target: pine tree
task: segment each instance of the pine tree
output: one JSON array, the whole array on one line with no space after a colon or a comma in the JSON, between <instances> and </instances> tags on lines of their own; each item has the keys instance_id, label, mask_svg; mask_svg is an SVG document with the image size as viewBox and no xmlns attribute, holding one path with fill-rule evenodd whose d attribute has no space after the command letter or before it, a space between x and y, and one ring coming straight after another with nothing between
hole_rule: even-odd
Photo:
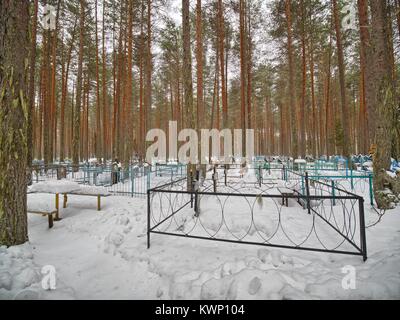
<instances>
[{"instance_id":1,"label":"pine tree","mask_svg":"<svg viewBox=\"0 0 400 320\"><path fill-rule=\"evenodd\" d=\"M0 5L0 68L3 72L0 72L0 154L0 245L10 246L22 244L28 240L27 223L27 178L26 180L28 149L32 147L28 143L29 100L28 93L28 50L30 46L29 31L29 2L22 0L1 0Z\"/></svg>"}]
</instances>

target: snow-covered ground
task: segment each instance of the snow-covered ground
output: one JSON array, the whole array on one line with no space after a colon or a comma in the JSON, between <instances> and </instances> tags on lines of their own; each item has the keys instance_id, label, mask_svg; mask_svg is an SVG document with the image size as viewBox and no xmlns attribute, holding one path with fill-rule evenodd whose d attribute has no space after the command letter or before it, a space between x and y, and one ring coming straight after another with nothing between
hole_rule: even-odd
<instances>
[{"instance_id":1,"label":"snow-covered ground","mask_svg":"<svg viewBox=\"0 0 400 320\"><path fill-rule=\"evenodd\" d=\"M368 260L364 263L361 257L293 250L279 249L172 237L152 234L151 248L147 250L147 198L109 197L104 199L101 212L96 211L96 198L75 196L70 199L68 208L61 210L62 221L55 222L53 229L48 229L47 218L29 214L29 243L8 249L0 247L0 299L24 299L28 298L53 299L296 299L400 299L400 207L386 213L379 224L367 229ZM42 290L42 267L54 266L56 274L56 290ZM356 273L356 289L345 290L342 286L342 281L346 274L341 271L347 266L354 266ZM54 202L54 195L40 194L28 194L29 205ZM366 202L366 224L370 225L379 218ZM292 209L301 211L299 206ZM301 218L295 222L301 224Z\"/></svg>"}]
</instances>

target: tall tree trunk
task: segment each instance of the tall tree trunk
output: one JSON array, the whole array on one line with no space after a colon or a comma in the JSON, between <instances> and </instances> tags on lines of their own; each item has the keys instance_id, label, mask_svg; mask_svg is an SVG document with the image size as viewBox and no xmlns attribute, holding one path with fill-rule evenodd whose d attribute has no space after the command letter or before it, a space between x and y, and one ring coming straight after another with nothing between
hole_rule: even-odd
<instances>
[{"instance_id":1,"label":"tall tree trunk","mask_svg":"<svg viewBox=\"0 0 400 320\"><path fill-rule=\"evenodd\" d=\"M193 93L192 70L192 66L190 32L190 17L189 0L182 0L182 10L183 39L183 69L185 70L184 75L184 105L185 111L187 115L188 125L189 128L194 128L193 113Z\"/></svg>"},{"instance_id":2,"label":"tall tree trunk","mask_svg":"<svg viewBox=\"0 0 400 320\"><path fill-rule=\"evenodd\" d=\"M364 142L363 148L364 152L368 152L368 146L370 139L375 136L375 124L376 114L374 109L376 94L374 84L374 73L373 69L374 61L370 33L370 25L368 15L368 0L358 0L358 4L360 31L360 59L362 83L362 94L361 98L363 110L361 112L366 113L360 117L364 117L364 126L369 128L362 133Z\"/></svg>"},{"instance_id":3,"label":"tall tree trunk","mask_svg":"<svg viewBox=\"0 0 400 320\"><path fill-rule=\"evenodd\" d=\"M219 55L220 62L221 90L222 109L223 129L227 128L228 115L227 104L226 80L225 75L225 31L224 14L224 10L222 0L218 0L218 21Z\"/></svg>"},{"instance_id":4,"label":"tall tree trunk","mask_svg":"<svg viewBox=\"0 0 400 320\"><path fill-rule=\"evenodd\" d=\"M197 0L196 13L196 49L197 71L197 128L202 130L204 123L204 108L203 87L203 34L202 27L203 29L202 18L202 7L201 0Z\"/></svg>"},{"instance_id":5,"label":"tall tree trunk","mask_svg":"<svg viewBox=\"0 0 400 320\"><path fill-rule=\"evenodd\" d=\"M305 23L305 15L306 17L305 9L304 0L300 0L301 20L301 38L302 60L302 88L299 120L300 128L299 150L300 156L304 158L306 154L306 149L307 143L306 145L305 124L305 106L307 78L306 50L306 46Z\"/></svg>"},{"instance_id":6,"label":"tall tree trunk","mask_svg":"<svg viewBox=\"0 0 400 320\"><path fill-rule=\"evenodd\" d=\"M51 69L51 78L50 107L49 138L50 142L49 147L49 159L53 162L56 155L57 127L57 109L56 104L57 100L56 84L57 54L58 37L59 27L59 17L61 2L61 0L58 0L57 5L56 22L56 27L52 35L52 45L51 62L52 60Z\"/></svg>"},{"instance_id":7,"label":"tall tree trunk","mask_svg":"<svg viewBox=\"0 0 400 320\"><path fill-rule=\"evenodd\" d=\"M252 103L252 49L251 26L251 21L250 4L248 1L245 7L245 22L246 20L245 27L245 34L247 38L247 51L246 56L247 78L247 112L248 124L248 128L253 128L252 119L253 108Z\"/></svg>"},{"instance_id":8,"label":"tall tree trunk","mask_svg":"<svg viewBox=\"0 0 400 320\"><path fill-rule=\"evenodd\" d=\"M203 34L202 11L202 7L201 0L197 0L196 11L196 51L197 73L197 129L200 138L201 131L204 127L204 120L205 116L204 114L205 110L204 106L203 85L203 62ZM201 154L201 160L202 164L205 163L205 155ZM201 143L199 138L199 152L201 152ZM202 167L205 174L206 167Z\"/></svg>"},{"instance_id":9,"label":"tall tree trunk","mask_svg":"<svg viewBox=\"0 0 400 320\"><path fill-rule=\"evenodd\" d=\"M388 29L389 24L386 4L386 0L370 0L372 17L371 30L374 54L375 61L374 68L374 72L375 76L374 80L377 96L375 108L377 116L376 121L376 127L375 142L377 146L376 153L374 157L374 189L376 201L380 209L389 209L391 205L386 192L381 192L386 188L387 176L386 170L390 168L391 159L392 143L394 136L394 111L398 106L398 97L396 93L395 84L393 77L392 66L390 52L390 44L389 37L390 33Z\"/></svg>"},{"instance_id":10,"label":"tall tree trunk","mask_svg":"<svg viewBox=\"0 0 400 320\"><path fill-rule=\"evenodd\" d=\"M337 0L332 0L333 4L333 11L335 27L338 59L339 75L340 88L341 104L341 111L343 135L344 140L342 144L343 144L343 155L349 159L350 157L351 143L349 125L349 115L346 97L345 69L344 56L341 31L340 28L341 21L339 17L339 9L337 4Z\"/></svg>"},{"instance_id":11,"label":"tall tree trunk","mask_svg":"<svg viewBox=\"0 0 400 320\"><path fill-rule=\"evenodd\" d=\"M95 156L98 157L103 153L101 149L102 146L101 141L102 134L101 133L101 119L100 88L99 65L99 50L98 27L98 1L96 0L95 3L95 47L96 53L95 51L96 61L96 127L95 138L96 136L95 145Z\"/></svg>"},{"instance_id":12,"label":"tall tree trunk","mask_svg":"<svg viewBox=\"0 0 400 320\"><path fill-rule=\"evenodd\" d=\"M152 100L152 25L151 27L152 22L151 17L152 19L152 0L147 0L147 44L146 48L145 61L146 81L144 102L145 112L146 117L145 118L145 125L144 140L148 129L149 130L151 127L151 122Z\"/></svg>"},{"instance_id":13,"label":"tall tree trunk","mask_svg":"<svg viewBox=\"0 0 400 320\"><path fill-rule=\"evenodd\" d=\"M245 29L245 0L240 0L239 6L240 16L240 76L241 82L240 89L241 111L241 129L246 131L246 66L246 52ZM245 154L246 146L246 135L242 131L242 156L246 155Z\"/></svg>"},{"instance_id":14,"label":"tall tree trunk","mask_svg":"<svg viewBox=\"0 0 400 320\"><path fill-rule=\"evenodd\" d=\"M107 97L107 84L106 63L107 65L106 57L105 34L105 1L103 1L102 38L102 94L103 116L103 138L102 149L103 153L104 161L109 157L109 117L108 118L109 113Z\"/></svg>"},{"instance_id":15,"label":"tall tree trunk","mask_svg":"<svg viewBox=\"0 0 400 320\"><path fill-rule=\"evenodd\" d=\"M331 107L331 71L332 49L332 35L330 35L329 47L328 52L328 60L326 76L326 84L325 107L325 112L326 116L325 121L325 146L326 154L328 157L332 155L332 151L330 137L330 126L332 114Z\"/></svg>"},{"instance_id":16,"label":"tall tree trunk","mask_svg":"<svg viewBox=\"0 0 400 320\"><path fill-rule=\"evenodd\" d=\"M144 145L145 137L145 121L146 115L145 115L144 92L144 54L145 50L144 45L145 47L144 34L144 13L145 9L144 0L142 0L141 4L141 24L140 39L139 62L139 70L140 74L139 85L139 119L139 139L138 137L139 143L139 150L140 158L143 159L145 155Z\"/></svg>"},{"instance_id":17,"label":"tall tree trunk","mask_svg":"<svg viewBox=\"0 0 400 320\"><path fill-rule=\"evenodd\" d=\"M0 245L10 246L22 244L28 241L27 222L27 165L28 149L33 147L27 144L29 108L28 87L27 88L28 65L26 60L29 54L28 50L30 45L29 32L29 2L24 0L1 0L0 5L0 93L0 205Z\"/></svg>"},{"instance_id":18,"label":"tall tree trunk","mask_svg":"<svg viewBox=\"0 0 400 320\"><path fill-rule=\"evenodd\" d=\"M295 71L294 62L293 52L292 35L292 17L291 0L286 0L286 9L285 11L287 23L287 50L288 54L289 74L289 92L290 110L291 140L291 153L293 157L298 157L298 138L296 120L296 113L297 115L296 106L296 95L295 80L294 69Z\"/></svg>"},{"instance_id":19,"label":"tall tree trunk","mask_svg":"<svg viewBox=\"0 0 400 320\"><path fill-rule=\"evenodd\" d=\"M310 138L312 141L312 152L314 157L318 157L318 153L321 153L318 142L320 138L319 132L320 133L318 125L322 127L322 122L318 123L316 106L315 87L315 78L314 55L314 48L312 39L311 38L310 53L310 63L311 93L312 115L312 134Z\"/></svg>"},{"instance_id":20,"label":"tall tree trunk","mask_svg":"<svg viewBox=\"0 0 400 320\"><path fill-rule=\"evenodd\" d=\"M30 57L29 84L29 90L28 129L28 136L27 141L28 145L32 147L28 148L27 163L28 167L32 166L33 155L33 131L34 127L33 124L34 120L35 100L35 82L36 60L37 32L38 16L38 0L34 0L33 13L33 17L31 27L32 36L31 37Z\"/></svg>"},{"instance_id":21,"label":"tall tree trunk","mask_svg":"<svg viewBox=\"0 0 400 320\"><path fill-rule=\"evenodd\" d=\"M132 98L133 75L132 71L133 63L133 0L129 0L128 19L128 53L127 60L128 58L127 69L127 87L126 85L127 90L126 94L127 98L127 122L128 120L126 131L127 129L128 145L128 154L125 160L129 159L131 155L131 142L133 139L132 132L131 127L132 129L132 122L133 120L131 115L132 113L132 107L133 103Z\"/></svg>"},{"instance_id":22,"label":"tall tree trunk","mask_svg":"<svg viewBox=\"0 0 400 320\"><path fill-rule=\"evenodd\" d=\"M85 17L85 8L86 4L85 0L80 0L80 32L79 49L78 66L76 96L76 100L74 114L74 119L73 138L72 145L73 151L72 153L73 163L75 166L79 165L80 155L80 126L81 118L80 118L82 106L82 79L83 61L84 39Z\"/></svg>"},{"instance_id":23,"label":"tall tree trunk","mask_svg":"<svg viewBox=\"0 0 400 320\"><path fill-rule=\"evenodd\" d=\"M187 122L188 128L195 128L193 116L193 94L192 71L191 44L190 37L190 13L189 0L182 0L182 16L183 38L183 66L184 74L183 78L184 84L184 105L185 111L187 115ZM191 163L188 167L188 174L187 187L189 191L193 190L193 185L192 180L195 175L195 164Z\"/></svg>"},{"instance_id":24,"label":"tall tree trunk","mask_svg":"<svg viewBox=\"0 0 400 320\"><path fill-rule=\"evenodd\" d=\"M72 51L74 47L76 28L77 19L76 18L74 26L67 56L65 71L65 77L63 71L62 80L62 90L60 118L60 161L64 161L65 155L66 146L65 133L65 109L66 103L68 99L68 85L69 73L72 55ZM63 67L64 69L64 64Z\"/></svg>"}]
</instances>

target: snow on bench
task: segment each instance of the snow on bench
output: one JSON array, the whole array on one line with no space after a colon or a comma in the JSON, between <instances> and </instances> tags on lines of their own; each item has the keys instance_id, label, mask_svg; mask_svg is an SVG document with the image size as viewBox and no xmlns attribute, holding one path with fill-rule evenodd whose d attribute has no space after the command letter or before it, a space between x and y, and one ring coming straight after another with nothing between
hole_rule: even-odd
<instances>
[{"instance_id":1,"label":"snow on bench","mask_svg":"<svg viewBox=\"0 0 400 320\"><path fill-rule=\"evenodd\" d=\"M28 193L40 193L55 194L56 219L59 220L59 195L62 194L64 195L64 199L63 208L66 208L68 199L68 195L89 196L97 197L97 210L100 211L101 209L101 197L106 197L110 195L108 191L103 188L90 186L86 187L80 185L76 182L72 182L63 180L59 180L55 181L48 181L39 183L32 186L28 188Z\"/></svg>"},{"instance_id":2,"label":"snow on bench","mask_svg":"<svg viewBox=\"0 0 400 320\"><path fill-rule=\"evenodd\" d=\"M101 212L101 198L103 197L107 197L111 195L108 191L102 188L97 187L93 187L87 186L89 187L81 187L80 190L76 190L71 192L65 193L64 192L64 197L63 208L66 208L68 200L68 195L83 196L90 196L97 197L97 210Z\"/></svg>"},{"instance_id":3,"label":"snow on bench","mask_svg":"<svg viewBox=\"0 0 400 320\"><path fill-rule=\"evenodd\" d=\"M29 187L28 192L33 193L42 193L57 194L61 194L68 193L81 190L81 186L76 182L72 182L63 180L59 180L55 181L47 181L38 183L33 185Z\"/></svg>"},{"instance_id":4,"label":"snow on bench","mask_svg":"<svg viewBox=\"0 0 400 320\"><path fill-rule=\"evenodd\" d=\"M52 229L54 220L57 218L57 209L48 202L43 200L48 200L42 198L38 199L34 199L28 198L28 204L27 211L28 213L33 214L40 215L44 217L48 216L48 223L50 229L51 227Z\"/></svg>"}]
</instances>

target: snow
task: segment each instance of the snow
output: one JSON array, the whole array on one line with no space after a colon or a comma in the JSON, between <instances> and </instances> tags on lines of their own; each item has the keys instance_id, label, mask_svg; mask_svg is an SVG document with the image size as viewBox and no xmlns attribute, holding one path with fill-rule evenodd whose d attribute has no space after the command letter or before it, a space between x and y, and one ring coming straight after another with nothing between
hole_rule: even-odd
<instances>
[{"instance_id":1,"label":"snow","mask_svg":"<svg viewBox=\"0 0 400 320\"><path fill-rule=\"evenodd\" d=\"M50 181L52 180L48 181L40 182L29 187L29 192L38 193L50 193L54 194L58 193L60 194L65 193L69 193L74 191L78 191L81 189L79 184L76 182L74 182L63 180Z\"/></svg>"},{"instance_id":2,"label":"snow","mask_svg":"<svg viewBox=\"0 0 400 320\"><path fill-rule=\"evenodd\" d=\"M80 186L80 188L76 190L70 192L70 194L79 194L79 193L87 195L93 195L109 196L110 194L111 193L101 187L91 186Z\"/></svg>"},{"instance_id":3,"label":"snow","mask_svg":"<svg viewBox=\"0 0 400 320\"><path fill-rule=\"evenodd\" d=\"M28 207L28 211L47 212L51 212L55 210L56 210L55 203L54 195L48 194L42 194L41 197L31 197L29 196L27 201Z\"/></svg>"},{"instance_id":4,"label":"snow","mask_svg":"<svg viewBox=\"0 0 400 320\"><path fill-rule=\"evenodd\" d=\"M0 247L0 299L323 299L400 299L400 208L387 212L376 226L367 229L368 260L364 262L357 256L279 249L165 236L151 234L151 248L147 249L147 198L108 197L103 200L101 212L94 211L91 197L75 196L77 200L70 203L60 214L63 220L55 223L53 229L48 229L47 219L36 215L28 215L30 243L10 248ZM296 240L301 239L310 222L306 215L300 214L292 220L291 212L300 213L300 207L290 200L288 208L282 207L285 222L298 226L298 234L290 235ZM240 217L240 206L227 202L228 225L239 237L248 227L247 217ZM56 271L56 290L43 290L41 284L43 276L41 269L48 265L54 266ZM213 218L213 208L216 204L205 200L201 205L203 223L209 228L218 230L217 219ZM354 266L357 276L355 290L345 290L342 286L343 275L342 270L345 266ZM273 233L276 216L263 214L255 218L262 232L269 234ZM76 184L47 182L36 188L42 192L48 190L64 192ZM54 203L54 196L41 193L28 194L28 204ZM366 224L370 225L377 220L376 212L366 203ZM191 228L192 217L182 211L180 223L184 229ZM261 203L255 199L256 212L269 209L271 199L264 199ZM245 179L256 181L253 170L248 170ZM361 190L361 185L356 184L357 193L368 194L368 188ZM274 189L286 186L278 181ZM255 232L249 236L258 236Z\"/></svg>"}]
</instances>

